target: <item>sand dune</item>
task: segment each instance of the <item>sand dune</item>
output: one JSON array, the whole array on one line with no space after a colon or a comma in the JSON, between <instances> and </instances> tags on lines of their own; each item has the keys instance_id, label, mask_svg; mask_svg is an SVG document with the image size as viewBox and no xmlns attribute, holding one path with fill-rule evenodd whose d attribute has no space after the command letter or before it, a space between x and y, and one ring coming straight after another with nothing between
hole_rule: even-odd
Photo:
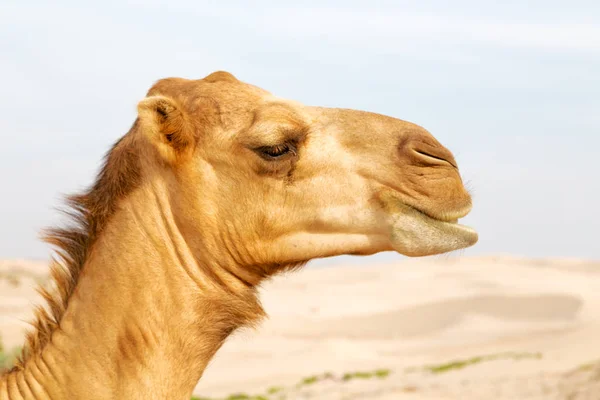
<instances>
[{"instance_id":1,"label":"sand dune","mask_svg":"<svg viewBox=\"0 0 600 400\"><path fill-rule=\"evenodd\" d=\"M542 294L533 296L475 296L439 301L371 315L339 318L293 320L281 318L278 322L278 329L271 332L290 338L329 338L334 337L360 339L401 339L427 336L459 324L469 315L478 315L484 317L509 321L569 321L574 320L583 303L578 297L567 295Z\"/></svg>"},{"instance_id":2,"label":"sand dune","mask_svg":"<svg viewBox=\"0 0 600 400\"><path fill-rule=\"evenodd\" d=\"M239 392L259 394L274 386L281 386L286 399L555 399L600 399L600 337L600 263L581 260L532 260L510 257L483 257L479 258L409 260L393 265L337 266L325 268L308 268L298 273L274 278L261 288L263 302L270 317L257 331L244 330L237 333L228 341L211 364L197 390L200 395L217 397ZM33 305L38 298L32 286L45 280L46 268L42 263L0 262L0 333L7 347L19 344ZM308 384L297 384L308 377ZM355 371L372 373L351 375Z\"/></svg>"}]
</instances>

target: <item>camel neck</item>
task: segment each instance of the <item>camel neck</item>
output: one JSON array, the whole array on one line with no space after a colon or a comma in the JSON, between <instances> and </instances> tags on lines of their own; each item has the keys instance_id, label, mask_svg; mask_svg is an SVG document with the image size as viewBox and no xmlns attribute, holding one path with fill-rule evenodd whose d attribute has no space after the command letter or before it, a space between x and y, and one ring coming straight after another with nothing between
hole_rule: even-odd
<instances>
[{"instance_id":1,"label":"camel neck","mask_svg":"<svg viewBox=\"0 0 600 400\"><path fill-rule=\"evenodd\" d=\"M178 230L165 198L160 190L146 187L141 189L123 202L94 245L58 328L54 330L50 343L36 356L31 357L23 369L0 378L0 400L28 398L43 399L188 399L210 360L230 333L242 325L252 322L250 315L259 316L254 288L246 288L246 292L234 293L215 284L202 272L207 266L200 267L198 259L190 252Z\"/></svg>"}]
</instances>

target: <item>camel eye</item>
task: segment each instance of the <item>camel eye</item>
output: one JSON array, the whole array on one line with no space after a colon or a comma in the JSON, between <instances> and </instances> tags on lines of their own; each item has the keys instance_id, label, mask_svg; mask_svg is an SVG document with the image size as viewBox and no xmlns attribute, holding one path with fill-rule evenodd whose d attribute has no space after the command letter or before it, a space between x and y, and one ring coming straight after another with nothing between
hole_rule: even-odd
<instances>
[{"instance_id":1,"label":"camel eye","mask_svg":"<svg viewBox=\"0 0 600 400\"><path fill-rule=\"evenodd\" d=\"M280 144L282 145L270 146L264 146L257 149L258 153L265 159L270 160L276 160L284 158L284 156L289 155L295 155L295 149L292 145L288 144Z\"/></svg>"}]
</instances>

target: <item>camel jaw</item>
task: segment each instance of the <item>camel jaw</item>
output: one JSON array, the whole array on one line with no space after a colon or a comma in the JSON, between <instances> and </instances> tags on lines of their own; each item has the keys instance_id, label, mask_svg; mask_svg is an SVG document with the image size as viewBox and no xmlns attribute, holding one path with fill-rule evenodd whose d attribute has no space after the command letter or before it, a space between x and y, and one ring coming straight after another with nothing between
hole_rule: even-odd
<instances>
[{"instance_id":1,"label":"camel jaw","mask_svg":"<svg viewBox=\"0 0 600 400\"><path fill-rule=\"evenodd\" d=\"M463 249L474 245L478 240L478 234L473 228L459 224L457 219L445 221L434 218L412 207L402 203L396 202L394 209L390 216L391 222L390 242L394 250L406 256L428 256Z\"/></svg>"}]
</instances>

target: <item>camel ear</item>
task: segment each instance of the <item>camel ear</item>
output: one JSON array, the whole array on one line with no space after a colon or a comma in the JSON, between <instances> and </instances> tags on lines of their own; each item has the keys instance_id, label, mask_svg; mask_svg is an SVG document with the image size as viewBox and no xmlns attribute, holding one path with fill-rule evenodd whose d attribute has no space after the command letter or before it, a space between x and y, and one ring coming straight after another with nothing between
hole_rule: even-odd
<instances>
[{"instance_id":1,"label":"camel ear","mask_svg":"<svg viewBox=\"0 0 600 400\"><path fill-rule=\"evenodd\" d=\"M150 139L159 149L166 156L174 156L178 153L193 145L194 138L185 114L181 107L176 103L174 99L160 95L147 97L138 104L138 115L143 128Z\"/></svg>"}]
</instances>

